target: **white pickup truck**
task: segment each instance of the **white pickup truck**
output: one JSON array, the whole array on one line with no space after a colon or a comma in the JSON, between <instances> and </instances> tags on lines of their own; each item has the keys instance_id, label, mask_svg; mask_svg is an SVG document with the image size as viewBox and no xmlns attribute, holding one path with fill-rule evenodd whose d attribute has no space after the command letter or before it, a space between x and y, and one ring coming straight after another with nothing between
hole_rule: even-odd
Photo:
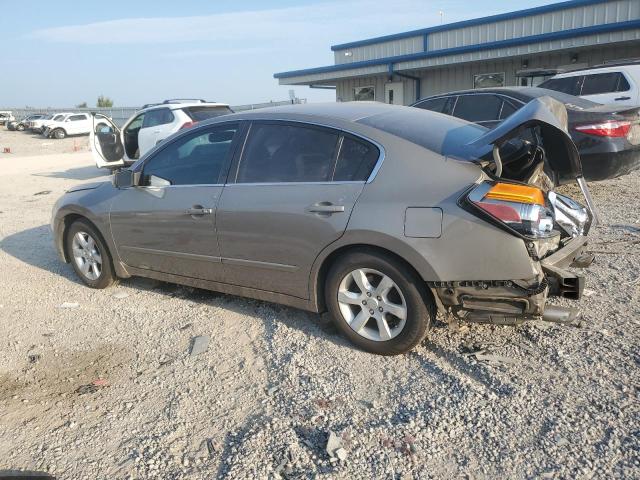
<instances>
[{"instance_id":1,"label":"white pickup truck","mask_svg":"<svg viewBox=\"0 0 640 480\"><path fill-rule=\"evenodd\" d=\"M44 137L51 138L62 139L69 135L88 135L92 128L92 116L88 113L65 113L55 115L52 119L45 122L42 127L42 133Z\"/></svg>"},{"instance_id":2,"label":"white pickup truck","mask_svg":"<svg viewBox=\"0 0 640 480\"><path fill-rule=\"evenodd\" d=\"M55 114L49 114L44 116L37 119L32 119L28 122L27 127L30 130L35 133L42 133L44 130L44 125L55 120L63 119L66 113L57 113Z\"/></svg>"},{"instance_id":3,"label":"white pickup truck","mask_svg":"<svg viewBox=\"0 0 640 480\"><path fill-rule=\"evenodd\" d=\"M0 111L0 125L5 125L14 120L16 120L15 119L11 111Z\"/></svg>"}]
</instances>

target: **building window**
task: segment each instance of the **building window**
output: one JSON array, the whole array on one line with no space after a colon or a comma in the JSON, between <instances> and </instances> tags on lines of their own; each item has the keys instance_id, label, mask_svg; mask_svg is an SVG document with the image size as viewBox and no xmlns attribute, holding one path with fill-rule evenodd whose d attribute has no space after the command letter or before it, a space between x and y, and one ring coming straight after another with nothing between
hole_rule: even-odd
<instances>
[{"instance_id":1,"label":"building window","mask_svg":"<svg viewBox=\"0 0 640 480\"><path fill-rule=\"evenodd\" d=\"M354 101L375 101L375 88L372 86L367 86L363 87L354 87Z\"/></svg>"},{"instance_id":2,"label":"building window","mask_svg":"<svg viewBox=\"0 0 640 480\"><path fill-rule=\"evenodd\" d=\"M484 88L503 87L505 86L505 72L501 73L496 73L478 74L474 75L473 79L474 89Z\"/></svg>"}]
</instances>

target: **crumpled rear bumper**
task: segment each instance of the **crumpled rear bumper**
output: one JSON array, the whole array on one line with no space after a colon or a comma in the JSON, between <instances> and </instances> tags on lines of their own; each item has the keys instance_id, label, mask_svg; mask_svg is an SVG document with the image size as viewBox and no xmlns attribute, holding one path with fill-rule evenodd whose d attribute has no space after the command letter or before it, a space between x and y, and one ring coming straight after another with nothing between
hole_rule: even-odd
<instances>
[{"instance_id":1,"label":"crumpled rear bumper","mask_svg":"<svg viewBox=\"0 0 640 480\"><path fill-rule=\"evenodd\" d=\"M479 281L429 282L429 286L436 297L440 308L463 320L484 323L517 324L527 320L544 318L546 302L549 296L559 296L576 300L581 297L584 286L584 277L569 271L568 267L587 267L593 260L593 256L585 253L587 239L582 235L568 241L558 250L539 262L531 259L538 274L532 280Z\"/></svg>"},{"instance_id":2,"label":"crumpled rear bumper","mask_svg":"<svg viewBox=\"0 0 640 480\"><path fill-rule=\"evenodd\" d=\"M594 261L594 255L586 253L587 238L583 236L577 236L569 241L560 249L541 261L542 268L549 283L549 296L559 296L570 299L577 300L581 298L584 287L584 276L569 271L567 267L586 268Z\"/></svg>"}]
</instances>

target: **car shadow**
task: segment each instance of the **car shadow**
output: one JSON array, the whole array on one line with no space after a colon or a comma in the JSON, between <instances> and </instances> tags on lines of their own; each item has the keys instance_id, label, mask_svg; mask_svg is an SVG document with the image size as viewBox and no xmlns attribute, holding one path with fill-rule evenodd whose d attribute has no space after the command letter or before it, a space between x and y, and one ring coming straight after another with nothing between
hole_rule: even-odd
<instances>
[{"instance_id":1,"label":"car shadow","mask_svg":"<svg viewBox=\"0 0 640 480\"><path fill-rule=\"evenodd\" d=\"M141 277L133 277L121 280L120 285L137 289L157 292L167 296L179 298L205 305L226 309L233 312L258 318L267 325L273 323L274 316L289 327L300 330L307 335L328 339L342 347L355 348L337 332L333 324L320 315L273 303L159 281ZM9 235L0 241L0 250L27 264L60 276L74 283L83 284L71 266L60 260L55 249L49 225L42 225Z\"/></svg>"},{"instance_id":2,"label":"car shadow","mask_svg":"<svg viewBox=\"0 0 640 480\"><path fill-rule=\"evenodd\" d=\"M71 179L78 180L101 179L107 180L109 177L107 173L93 165L90 166L78 167L68 169L64 171L41 173L33 174L37 176L53 178Z\"/></svg>"},{"instance_id":3,"label":"car shadow","mask_svg":"<svg viewBox=\"0 0 640 480\"><path fill-rule=\"evenodd\" d=\"M264 323L267 336L273 336L274 319L289 328L296 329L308 336L327 340L343 348L358 349L341 335L328 316L298 309L275 303L213 291L186 286L140 277L132 277L120 281L120 285L137 289L151 291L171 297L183 299L199 304L227 310L234 313L255 318ZM191 325L186 325L179 328L186 328Z\"/></svg>"},{"instance_id":4,"label":"car shadow","mask_svg":"<svg viewBox=\"0 0 640 480\"><path fill-rule=\"evenodd\" d=\"M71 268L59 259L54 247L49 225L41 225L41 226L28 229L7 236L0 241L0 249L15 258L34 267L50 272L63 277L75 283L81 283Z\"/></svg>"}]
</instances>

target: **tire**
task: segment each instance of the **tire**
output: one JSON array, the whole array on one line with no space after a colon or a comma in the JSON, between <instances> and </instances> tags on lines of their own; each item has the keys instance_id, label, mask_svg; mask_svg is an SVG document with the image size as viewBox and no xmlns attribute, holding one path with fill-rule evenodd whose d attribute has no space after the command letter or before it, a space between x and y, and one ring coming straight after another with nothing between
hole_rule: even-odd
<instances>
[{"instance_id":1,"label":"tire","mask_svg":"<svg viewBox=\"0 0 640 480\"><path fill-rule=\"evenodd\" d=\"M87 220L77 220L68 228L65 239L65 246L71 263L76 273L86 285L92 288L103 289L113 284L116 280L110 253L100 234Z\"/></svg>"},{"instance_id":2,"label":"tire","mask_svg":"<svg viewBox=\"0 0 640 480\"><path fill-rule=\"evenodd\" d=\"M21 124L19 124L16 126L16 130L19 131L23 131L25 130L25 126Z\"/></svg>"},{"instance_id":3,"label":"tire","mask_svg":"<svg viewBox=\"0 0 640 480\"><path fill-rule=\"evenodd\" d=\"M50 136L57 139L64 139L66 136L66 132L62 129L56 129L52 132L51 132Z\"/></svg>"},{"instance_id":4,"label":"tire","mask_svg":"<svg viewBox=\"0 0 640 480\"><path fill-rule=\"evenodd\" d=\"M346 254L335 261L327 274L325 286L325 302L336 326L352 343L369 352L382 355L396 355L408 352L423 340L431 323L435 318L435 304L424 283L415 272L401 262L372 250L358 250ZM368 284L364 284L363 274ZM358 284L365 286L364 290ZM360 278L359 283L355 279Z\"/></svg>"}]
</instances>

